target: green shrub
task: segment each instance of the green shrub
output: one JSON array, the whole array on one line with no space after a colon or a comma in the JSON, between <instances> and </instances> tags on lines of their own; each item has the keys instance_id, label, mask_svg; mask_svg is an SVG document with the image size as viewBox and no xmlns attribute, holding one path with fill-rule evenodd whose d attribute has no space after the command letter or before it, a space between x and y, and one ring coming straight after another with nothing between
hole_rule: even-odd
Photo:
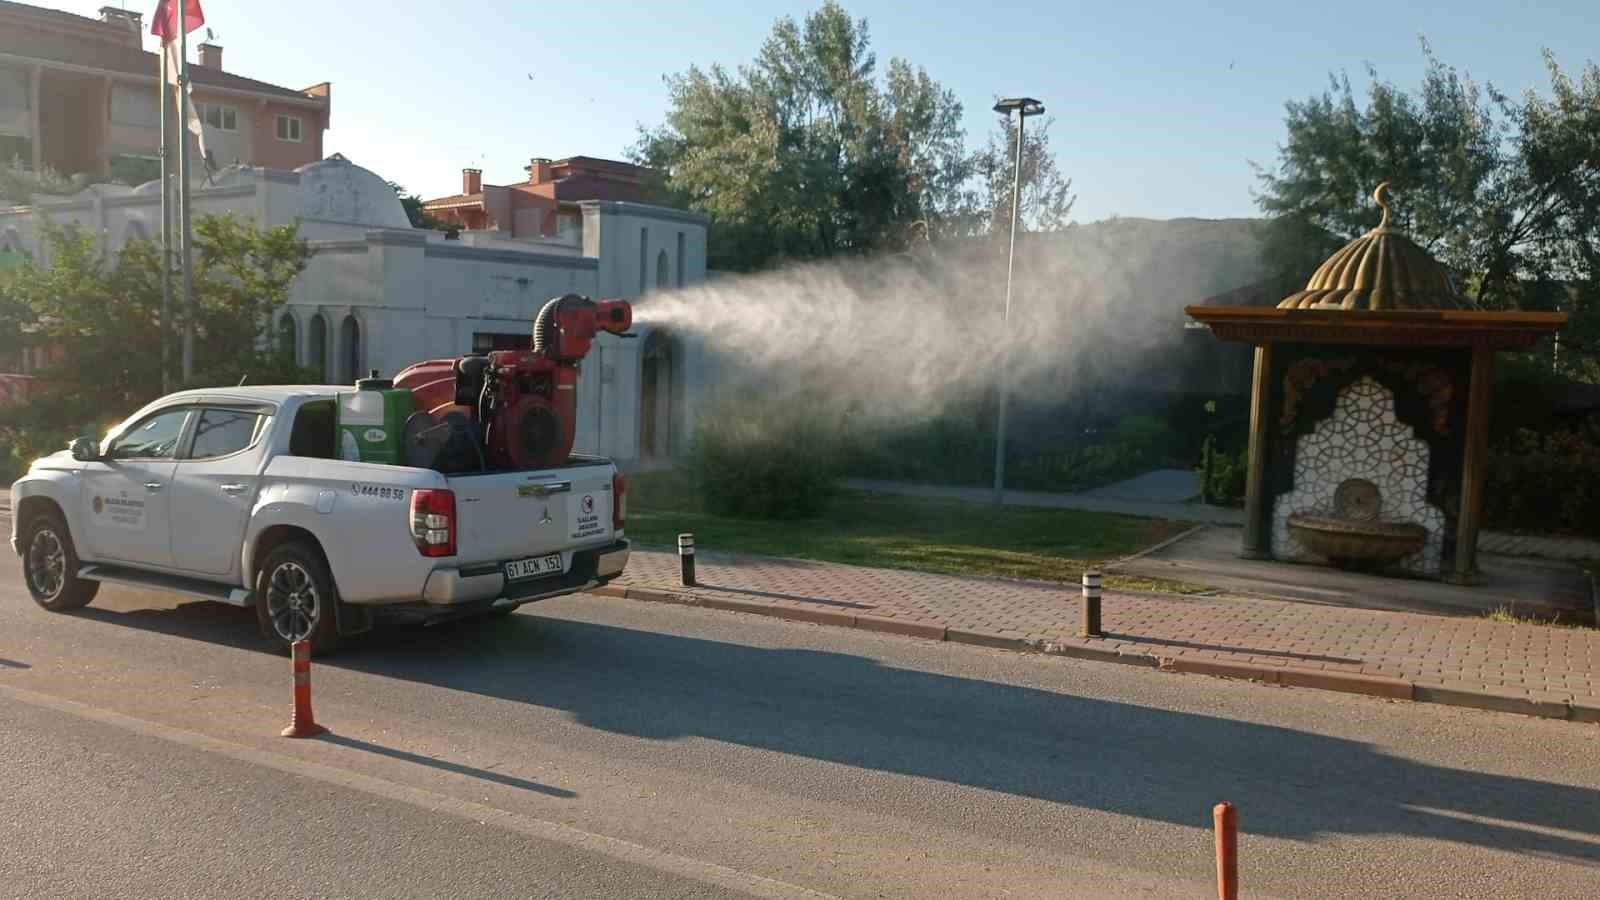
<instances>
[{"instance_id":1,"label":"green shrub","mask_svg":"<svg viewBox=\"0 0 1600 900\"><path fill-rule=\"evenodd\" d=\"M1489 457L1485 490L1485 518L1490 528L1542 533L1565 532L1600 538L1600 424L1587 427L1541 434L1524 428L1515 437L1496 445Z\"/></svg>"},{"instance_id":2,"label":"green shrub","mask_svg":"<svg viewBox=\"0 0 1600 900\"><path fill-rule=\"evenodd\" d=\"M70 429L53 428L37 429L25 429L15 426L0 426L0 488L7 488L26 471L33 460L65 448L79 433Z\"/></svg>"},{"instance_id":3,"label":"green shrub","mask_svg":"<svg viewBox=\"0 0 1600 900\"><path fill-rule=\"evenodd\" d=\"M721 515L751 518L786 519L810 517L820 512L833 494L839 471L837 451L840 433L837 419L820 406L808 409L785 404L762 405L748 402L724 404L699 419L687 461L693 487L708 511Z\"/></svg>"},{"instance_id":4,"label":"green shrub","mask_svg":"<svg viewBox=\"0 0 1600 900\"><path fill-rule=\"evenodd\" d=\"M949 414L935 418L912 422L857 422L841 448L840 467L853 476L903 481L978 484L991 476L994 451L993 436L975 424L971 416Z\"/></svg>"},{"instance_id":5,"label":"green shrub","mask_svg":"<svg viewBox=\"0 0 1600 900\"><path fill-rule=\"evenodd\" d=\"M1183 438L1162 419L1138 415L1103 424L1088 418L1074 428L1018 418L1010 427L1007 444L1006 481L1009 488L1030 490L1073 491L1093 487L1173 463L1186 464L1189 458L1182 450ZM964 410L927 420L865 426L852 436L841 466L850 474L863 477L955 484L986 485L992 482L995 448L991 411Z\"/></svg>"},{"instance_id":6,"label":"green shrub","mask_svg":"<svg viewBox=\"0 0 1600 900\"><path fill-rule=\"evenodd\" d=\"M1247 450L1242 449L1236 453L1229 453L1219 450L1214 436L1208 436L1202 446L1202 457L1199 469L1202 502L1215 505L1234 506L1242 505L1246 487L1247 465Z\"/></svg>"}]
</instances>

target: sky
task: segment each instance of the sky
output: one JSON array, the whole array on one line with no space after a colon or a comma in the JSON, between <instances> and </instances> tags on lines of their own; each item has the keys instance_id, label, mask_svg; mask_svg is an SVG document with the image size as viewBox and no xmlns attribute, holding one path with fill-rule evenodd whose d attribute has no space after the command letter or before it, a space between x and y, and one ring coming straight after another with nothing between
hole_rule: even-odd
<instances>
[{"instance_id":1,"label":"sky","mask_svg":"<svg viewBox=\"0 0 1600 900\"><path fill-rule=\"evenodd\" d=\"M1370 63L1387 82L1415 88L1424 66L1418 38L1424 34L1441 60L1507 92L1549 88L1540 49L1547 47L1570 73L1600 54L1600 19L1593 0L1421 0L1179 2L1004 0L969 3L848 0L851 15L867 18L881 71L894 56L923 67L963 102L969 144L977 148L993 125L994 97L1030 95L1046 103L1055 158L1079 195L1074 217L1084 223L1112 216L1220 218L1255 215L1253 162L1273 164L1283 136L1284 102L1324 91L1330 72L1347 72L1360 93ZM462 167L480 167L487 183L521 182L529 158L584 155L624 159L641 126L659 124L667 106L663 75L719 62L732 68L751 59L779 16L802 17L822 2L737 2L549 4L517 0L442 3L437 0L201 0L229 71L291 88L332 81L332 114L324 150L339 153L426 198L459 191ZM44 5L93 17L108 2L152 14L156 0L35 0Z\"/></svg>"}]
</instances>

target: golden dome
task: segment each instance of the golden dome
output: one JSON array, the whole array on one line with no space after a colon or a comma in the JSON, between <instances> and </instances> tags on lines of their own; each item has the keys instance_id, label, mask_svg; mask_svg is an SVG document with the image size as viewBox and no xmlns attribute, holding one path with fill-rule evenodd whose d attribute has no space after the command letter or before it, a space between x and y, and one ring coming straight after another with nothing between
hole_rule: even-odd
<instances>
[{"instance_id":1,"label":"golden dome","mask_svg":"<svg viewBox=\"0 0 1600 900\"><path fill-rule=\"evenodd\" d=\"M1388 182L1379 184L1372 195L1383 211L1381 224L1336 252L1317 269L1303 290L1280 301L1278 309L1403 310L1460 309L1473 305L1456 292L1446 270L1416 243L1390 227L1390 213L1387 202Z\"/></svg>"}]
</instances>

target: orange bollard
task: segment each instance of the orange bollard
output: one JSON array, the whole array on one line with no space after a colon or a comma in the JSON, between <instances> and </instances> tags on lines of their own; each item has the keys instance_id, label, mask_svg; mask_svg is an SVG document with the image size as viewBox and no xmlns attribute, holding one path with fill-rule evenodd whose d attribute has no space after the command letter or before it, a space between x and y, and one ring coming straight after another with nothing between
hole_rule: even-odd
<instances>
[{"instance_id":1,"label":"orange bollard","mask_svg":"<svg viewBox=\"0 0 1600 900\"><path fill-rule=\"evenodd\" d=\"M312 710L310 684L310 641L300 640L291 644L294 687L294 700L291 724L282 730L281 736L293 738L307 738L326 733L327 729L315 722Z\"/></svg>"},{"instance_id":2,"label":"orange bollard","mask_svg":"<svg viewBox=\"0 0 1600 900\"><path fill-rule=\"evenodd\" d=\"M1233 803L1225 801L1217 804L1213 810L1215 837L1218 894L1219 900L1237 900L1238 893L1237 840L1237 811Z\"/></svg>"}]
</instances>

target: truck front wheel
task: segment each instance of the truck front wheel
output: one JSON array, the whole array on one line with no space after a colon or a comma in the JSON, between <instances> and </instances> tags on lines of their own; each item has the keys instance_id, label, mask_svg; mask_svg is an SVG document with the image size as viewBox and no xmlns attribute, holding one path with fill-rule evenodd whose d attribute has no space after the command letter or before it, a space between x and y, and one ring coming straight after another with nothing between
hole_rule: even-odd
<instances>
[{"instance_id":1,"label":"truck front wheel","mask_svg":"<svg viewBox=\"0 0 1600 900\"><path fill-rule=\"evenodd\" d=\"M338 647L337 594L330 574L320 555L312 548L300 542L290 541L275 548L268 554L258 572L255 593L257 616L263 634L285 650L296 641L309 639L314 653L326 653Z\"/></svg>"},{"instance_id":2,"label":"truck front wheel","mask_svg":"<svg viewBox=\"0 0 1600 900\"><path fill-rule=\"evenodd\" d=\"M99 581L80 579L77 574L79 563L69 531L64 521L56 514L44 513L31 518L21 532L21 545L25 580L31 597L42 607L51 611L63 611L80 608L90 603L99 589Z\"/></svg>"}]
</instances>

